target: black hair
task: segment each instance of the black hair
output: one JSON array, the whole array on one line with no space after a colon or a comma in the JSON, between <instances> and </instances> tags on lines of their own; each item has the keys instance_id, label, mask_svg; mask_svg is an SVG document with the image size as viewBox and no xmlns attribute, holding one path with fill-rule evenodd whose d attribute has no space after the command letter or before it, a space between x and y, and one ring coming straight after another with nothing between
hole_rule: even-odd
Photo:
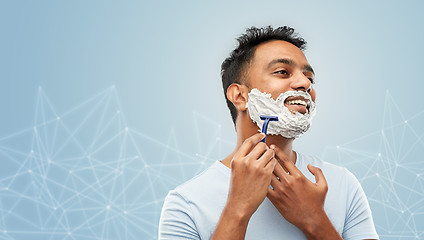
<instances>
[{"instance_id":1,"label":"black hair","mask_svg":"<svg viewBox=\"0 0 424 240\"><path fill-rule=\"evenodd\" d=\"M221 74L224 93L228 108L229 108L234 125L235 125L237 116L237 110L231 101L227 97L227 90L230 85L234 83L243 83L243 75L246 70L246 68L253 57L257 46L263 43L275 40L280 40L288 42L303 50L306 48L306 41L297 34L294 29L287 26L279 27L274 29L270 26L260 28L254 27L247 28L244 34L237 38L238 45L231 53L229 57L224 60L221 66Z\"/></svg>"}]
</instances>

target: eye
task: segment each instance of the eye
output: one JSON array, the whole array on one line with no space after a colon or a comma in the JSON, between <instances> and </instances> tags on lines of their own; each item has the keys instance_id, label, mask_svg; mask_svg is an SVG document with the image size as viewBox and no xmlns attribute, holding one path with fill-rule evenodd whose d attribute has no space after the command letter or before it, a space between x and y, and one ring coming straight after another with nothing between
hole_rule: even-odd
<instances>
[{"instance_id":1,"label":"eye","mask_svg":"<svg viewBox=\"0 0 424 240\"><path fill-rule=\"evenodd\" d=\"M274 74L288 75L290 74L285 70L280 70L273 73L276 73Z\"/></svg>"},{"instance_id":2,"label":"eye","mask_svg":"<svg viewBox=\"0 0 424 240\"><path fill-rule=\"evenodd\" d=\"M304 75L307 79L308 78L309 81L313 84L315 84L315 80L314 79L315 75L313 74L304 73Z\"/></svg>"}]
</instances>

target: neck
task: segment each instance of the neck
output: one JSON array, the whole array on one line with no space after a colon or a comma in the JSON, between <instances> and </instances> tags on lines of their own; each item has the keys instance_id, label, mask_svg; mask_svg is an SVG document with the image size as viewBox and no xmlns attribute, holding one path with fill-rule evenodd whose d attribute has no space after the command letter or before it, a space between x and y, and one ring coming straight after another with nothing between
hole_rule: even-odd
<instances>
[{"instance_id":1,"label":"neck","mask_svg":"<svg viewBox=\"0 0 424 240\"><path fill-rule=\"evenodd\" d=\"M248 115L241 113L237 118L236 124L237 138L237 142L233 152L229 155L223 160L221 162L228 167L232 166L231 165L231 161L233 157L238 150L246 139L259 132L258 126L254 123L252 121ZM283 151L294 164L296 161L296 153L292 149L294 139L287 139L280 135L267 135L266 139L266 143L268 147L273 144Z\"/></svg>"}]
</instances>

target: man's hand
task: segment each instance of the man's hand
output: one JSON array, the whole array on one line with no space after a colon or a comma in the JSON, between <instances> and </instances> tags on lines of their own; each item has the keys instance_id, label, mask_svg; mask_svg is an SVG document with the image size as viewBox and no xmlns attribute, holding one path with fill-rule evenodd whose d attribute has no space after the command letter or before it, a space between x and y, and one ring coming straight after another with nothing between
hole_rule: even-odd
<instances>
[{"instance_id":1,"label":"man's hand","mask_svg":"<svg viewBox=\"0 0 424 240\"><path fill-rule=\"evenodd\" d=\"M231 163L231 180L227 204L229 204L238 211L249 217L253 214L266 197L269 186L271 182L272 174L277 162L274 156L274 151L268 148L266 144L259 141L264 138L265 134L256 134L245 140L241 147L234 156Z\"/></svg>"},{"instance_id":2,"label":"man's hand","mask_svg":"<svg viewBox=\"0 0 424 240\"><path fill-rule=\"evenodd\" d=\"M229 192L227 202L224 208L219 221L212 237L213 240L220 239L244 239L248 223L252 215L263 201L267 194L271 180L272 174L277 161L274 157L274 151L268 148L265 143L260 142L266 135L258 133L245 140L233 157L231 163L231 178Z\"/></svg>"},{"instance_id":3,"label":"man's hand","mask_svg":"<svg viewBox=\"0 0 424 240\"><path fill-rule=\"evenodd\" d=\"M288 157L277 147L273 145L270 147L275 150L276 157L282 165L277 164L274 169L274 173L271 181L271 185L273 189L269 188L267 196L280 213L286 220L299 228L310 239L321 239L317 236L327 237L324 239L341 239L340 235L336 231L327 216L324 210L324 204L326 195L328 188L326 180L321 170L309 164L308 169L315 177L316 183L309 181Z\"/></svg>"}]
</instances>

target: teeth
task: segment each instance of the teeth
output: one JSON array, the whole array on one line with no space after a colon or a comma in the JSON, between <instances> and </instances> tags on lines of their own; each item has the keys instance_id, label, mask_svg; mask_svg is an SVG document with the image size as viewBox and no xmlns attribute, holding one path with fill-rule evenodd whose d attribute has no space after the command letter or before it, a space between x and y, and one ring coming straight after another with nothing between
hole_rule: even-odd
<instances>
[{"instance_id":1,"label":"teeth","mask_svg":"<svg viewBox=\"0 0 424 240\"><path fill-rule=\"evenodd\" d=\"M292 105L296 104L305 106L305 107L307 106L307 102L303 100L290 100L292 101L288 101L287 104Z\"/></svg>"}]
</instances>

